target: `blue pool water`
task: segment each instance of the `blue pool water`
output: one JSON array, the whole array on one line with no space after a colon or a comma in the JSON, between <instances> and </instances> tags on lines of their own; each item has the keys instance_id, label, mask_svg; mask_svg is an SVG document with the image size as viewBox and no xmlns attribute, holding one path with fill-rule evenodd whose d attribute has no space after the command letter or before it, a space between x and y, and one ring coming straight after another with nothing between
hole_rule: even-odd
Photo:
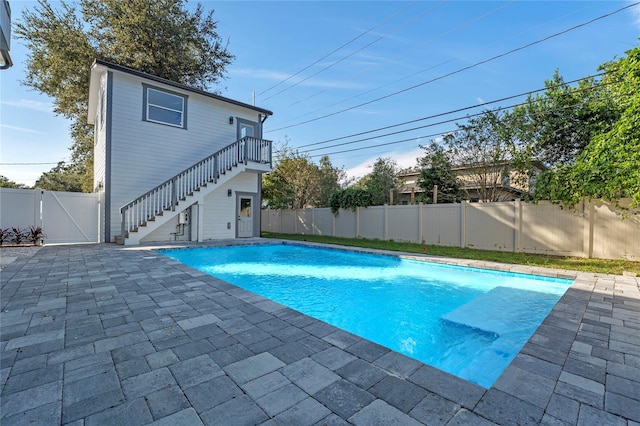
<instances>
[{"instance_id":1,"label":"blue pool water","mask_svg":"<svg viewBox=\"0 0 640 426\"><path fill-rule=\"evenodd\" d=\"M568 280L461 267L339 250L314 248L288 244L274 244L207 248L166 250L162 253L176 260L245 289L253 292L482 386L490 387L519 351L570 285Z\"/></svg>"}]
</instances>

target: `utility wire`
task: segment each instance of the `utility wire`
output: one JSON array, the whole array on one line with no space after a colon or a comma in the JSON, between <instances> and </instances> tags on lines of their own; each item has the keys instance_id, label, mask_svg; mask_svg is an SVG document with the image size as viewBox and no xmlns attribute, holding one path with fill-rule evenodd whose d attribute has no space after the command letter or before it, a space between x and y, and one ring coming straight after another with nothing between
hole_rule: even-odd
<instances>
[{"instance_id":1,"label":"utility wire","mask_svg":"<svg viewBox=\"0 0 640 426\"><path fill-rule=\"evenodd\" d=\"M414 141L417 139L421 139L443 135L457 131L457 129L447 131L439 132L427 135L417 136L409 138L396 141L388 142L372 145L366 147L354 148L345 150L322 154L317 154L309 156L311 158L343 153L351 152L373 148L401 143L405 142Z\"/></svg>"},{"instance_id":2,"label":"utility wire","mask_svg":"<svg viewBox=\"0 0 640 426\"><path fill-rule=\"evenodd\" d=\"M473 64L409 87L371 100L348 108L294 124L267 131L270 132L277 131L316 121L333 116L374 103L420 87L476 67L506 56L525 49L544 42L556 37L606 18L630 8L637 6L640 2L635 2L606 14L597 17L564 30L527 44L510 50Z\"/></svg>"},{"instance_id":3,"label":"utility wire","mask_svg":"<svg viewBox=\"0 0 640 426\"><path fill-rule=\"evenodd\" d=\"M460 108L453 110L403 122L382 127L370 130L334 138L312 143L299 146L298 148L304 148L323 144L349 138L354 137L389 129L401 126L444 116L489 105L520 97L537 93L562 86L561 84L553 86L520 93L515 95ZM600 73L563 83L566 85L605 75L607 73ZM424 126L406 130L407 131L425 127ZM373 138L362 139L359 141L375 138L374 136ZM387 136L385 135L379 135L378 137ZM515 104L514 106L523 104ZM313 150L303 151L306 152ZM319 149L323 148L315 148Z\"/></svg>"},{"instance_id":4,"label":"utility wire","mask_svg":"<svg viewBox=\"0 0 640 426\"><path fill-rule=\"evenodd\" d=\"M325 156L342 153L351 152L396 144L412 141L429 137L444 135L457 132L460 130L458 129L441 132L429 135L417 136L396 141L388 142L361 147L327 153L310 155L310 158ZM485 111L471 115L469 115L414 128L378 136L343 143L315 149L304 151L301 153L307 153L313 151L334 147L344 146L355 143L401 133L424 128L456 121L458 119L468 118L482 115L486 113ZM500 111L526 104L526 102L505 107L504 106L491 111ZM563 107L554 109L553 111L568 109L576 107L578 105L568 105ZM544 113L539 114L543 115Z\"/></svg>"},{"instance_id":5,"label":"utility wire","mask_svg":"<svg viewBox=\"0 0 640 426\"><path fill-rule=\"evenodd\" d=\"M435 6L416 16L388 32L362 47L335 61L311 75L292 85L262 100L264 102L274 97L291 89L308 80L327 70L349 58L361 51L384 39L393 33L414 21L421 18L432 11L436 9L449 0L443 0Z\"/></svg>"},{"instance_id":6,"label":"utility wire","mask_svg":"<svg viewBox=\"0 0 640 426\"><path fill-rule=\"evenodd\" d=\"M414 0L413 2L391 15L386 18L382 21L360 34L346 43L315 61L302 69L283 80L263 91L258 94L258 96L262 95L280 85L286 82L327 58L354 42L385 23L403 12L408 9L414 6L419 0Z\"/></svg>"},{"instance_id":7,"label":"utility wire","mask_svg":"<svg viewBox=\"0 0 640 426\"><path fill-rule=\"evenodd\" d=\"M57 164L60 162L17 162L13 163L0 163L0 166L21 166L40 165L46 165Z\"/></svg>"},{"instance_id":8,"label":"utility wire","mask_svg":"<svg viewBox=\"0 0 640 426\"><path fill-rule=\"evenodd\" d=\"M391 62L399 57L406 55L406 54L419 48L423 48L428 45L445 36L458 31L469 26L474 23L489 16L510 5L516 2L512 0L511 1L496 8L461 24L406 50L386 59L387 63ZM358 95L324 107L319 110L328 108L347 101L355 97L359 97L371 92L378 90L434 68L433 66L418 72L378 87L369 91L364 92ZM305 98L298 100L288 106L293 106L300 103L326 92L327 92L327 88ZM371 72L375 69L383 65L379 63L366 70L355 75L353 78L356 79ZM452 61L451 59L436 66L439 66ZM298 117L299 118L314 113L311 112Z\"/></svg>"}]
</instances>

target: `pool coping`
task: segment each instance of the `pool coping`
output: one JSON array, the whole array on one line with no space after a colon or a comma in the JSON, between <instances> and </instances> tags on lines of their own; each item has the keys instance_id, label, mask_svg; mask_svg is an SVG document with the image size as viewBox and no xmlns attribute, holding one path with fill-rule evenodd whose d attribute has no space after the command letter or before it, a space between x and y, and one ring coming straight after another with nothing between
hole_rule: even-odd
<instances>
[{"instance_id":1,"label":"pool coping","mask_svg":"<svg viewBox=\"0 0 640 426\"><path fill-rule=\"evenodd\" d=\"M386 377L366 388L351 388L357 379L347 380L345 371L339 382L349 389L353 397L363 397L366 402L356 413L340 417L336 394L346 389L323 389L297 404L264 420L276 425L306 408L306 414L331 407L331 413L319 420L347 424L367 424L373 419L385 418L408 424L439 420L444 424L514 424L578 424L597 421L602 423L636 425L640 422L640 373L640 280L634 277L588 273L421 255L339 246L339 249L395 256L411 259L511 272L576 279L524 347L491 388L486 389L392 351L317 320L310 326L302 326L310 317L227 283L207 276L164 256L148 261L218 286L226 295L240 300L267 314L276 316L317 339L324 349L304 359L319 360L328 343L336 353L357 358L364 370L383 370ZM16 294L27 280L30 266L34 266L42 253L56 248L44 248L30 260L19 259L4 270L3 289L16 285ZM135 256L141 266L150 252L163 248L190 248L237 244L238 240L202 243L152 244L136 247L107 247L122 253L139 251ZM21 392L4 394L10 380L13 385L13 368L2 366L3 406L18 403L13 399ZM305 242L268 239L251 239L241 244L272 244L276 242L333 248L337 246ZM131 401L84 417L85 421L123 412ZM206 423L207 418L190 407L159 420L168 422L176 416L199 415L199 421ZM269 350L238 362L246 369L251 362L262 363L264 359L255 359L263 354L279 366ZM2 342L3 355L28 337L16 337ZM426 396L409 410L405 402L417 393L426 392ZM272 372L291 371L300 360L279 367ZM33 308L24 308L22 313L1 313L5 316L33 314ZM238 375L225 366L221 369L238 383ZM291 389L305 386L292 379ZM3 423L16 418L2 415ZM262 408L266 402L253 400ZM19 415L21 409L9 407ZM230 395L227 405L237 395ZM46 303L45 296L37 303ZM80 252L86 246L76 248ZM3 311L7 304L3 299Z\"/></svg>"}]
</instances>

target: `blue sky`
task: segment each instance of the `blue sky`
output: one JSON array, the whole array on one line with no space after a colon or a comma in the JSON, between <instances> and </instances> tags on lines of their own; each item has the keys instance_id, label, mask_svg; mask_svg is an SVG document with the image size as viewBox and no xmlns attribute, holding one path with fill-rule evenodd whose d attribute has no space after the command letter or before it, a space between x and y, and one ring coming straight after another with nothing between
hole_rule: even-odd
<instances>
[{"instance_id":1,"label":"blue sky","mask_svg":"<svg viewBox=\"0 0 640 426\"><path fill-rule=\"evenodd\" d=\"M476 64L569 29L631 4L627 1L448 1L413 2L383 1L243 1L203 2L206 9L214 9L220 36L229 42L229 49L236 57L224 82L216 89L224 96L250 103L254 91L257 105L275 112L266 122L264 138L305 151L315 160L328 153L334 166L344 167L352 177L363 176L377 157L392 157L402 167L412 166L421 154L418 146L456 127L453 122L387 136L383 134L452 119L464 122L464 112L350 138L346 136L458 109L542 88L557 67L567 82L596 73L598 65L620 56L638 44L640 25L639 5L494 60ZM0 174L29 185L58 162L69 158L68 121L53 114L50 99L20 84L25 72L26 49L14 37L10 48L15 67L0 73ZM14 22L20 19L23 10L36 3L13 0L11 4ZM369 140L336 147L329 146L365 138ZM520 98L492 105L511 105L524 99ZM5 163L53 163L34 165L9 165ZM468 110L470 114L481 111L480 107ZM343 138L330 143L319 143L334 138ZM337 153L349 149L357 151Z\"/></svg>"}]
</instances>

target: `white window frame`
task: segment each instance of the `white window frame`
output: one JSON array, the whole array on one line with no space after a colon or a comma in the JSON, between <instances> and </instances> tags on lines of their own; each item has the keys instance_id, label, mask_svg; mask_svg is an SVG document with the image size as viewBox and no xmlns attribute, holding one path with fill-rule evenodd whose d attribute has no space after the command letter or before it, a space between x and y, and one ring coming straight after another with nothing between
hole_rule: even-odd
<instances>
[{"instance_id":1,"label":"white window frame","mask_svg":"<svg viewBox=\"0 0 640 426\"><path fill-rule=\"evenodd\" d=\"M148 85L143 83L143 120L146 121L174 127L186 129L187 105L188 96L153 86ZM149 91L154 91L159 92L165 95L172 96L180 99L182 104L182 109L177 109L164 105L149 103ZM173 123L150 118L149 112L151 108L156 108L181 114L180 115L180 124Z\"/></svg>"}]
</instances>

